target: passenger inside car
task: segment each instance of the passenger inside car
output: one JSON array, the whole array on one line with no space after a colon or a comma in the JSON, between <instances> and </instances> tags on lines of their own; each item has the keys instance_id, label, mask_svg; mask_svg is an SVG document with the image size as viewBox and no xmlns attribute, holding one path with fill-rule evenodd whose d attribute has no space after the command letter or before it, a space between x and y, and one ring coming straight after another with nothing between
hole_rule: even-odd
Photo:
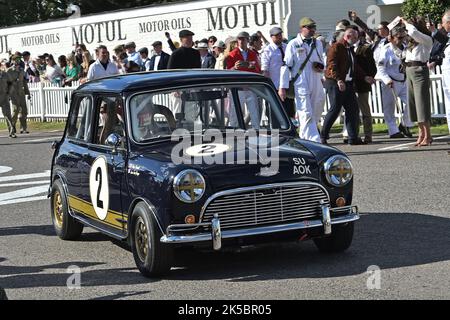
<instances>
[{"instance_id":1,"label":"passenger inside car","mask_svg":"<svg viewBox=\"0 0 450 320\"><path fill-rule=\"evenodd\" d=\"M115 101L107 100L103 100L100 105L99 123L97 135L97 143L102 145L106 145L106 141L107 137L113 133L117 133L120 137L124 137L125 133L124 128L124 124L122 116L119 114L120 110L120 105Z\"/></svg>"}]
</instances>

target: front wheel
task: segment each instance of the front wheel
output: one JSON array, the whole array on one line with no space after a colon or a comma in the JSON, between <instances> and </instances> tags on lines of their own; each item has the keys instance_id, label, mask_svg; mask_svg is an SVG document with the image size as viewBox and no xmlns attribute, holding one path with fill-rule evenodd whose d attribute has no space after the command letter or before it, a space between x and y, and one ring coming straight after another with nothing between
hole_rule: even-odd
<instances>
[{"instance_id":1,"label":"front wheel","mask_svg":"<svg viewBox=\"0 0 450 320\"><path fill-rule=\"evenodd\" d=\"M139 203L135 208L132 215L130 238L131 246L135 262L139 270L144 276L149 278L166 274L170 271L172 259L172 248L160 242L161 234L154 217L147 206L143 203Z\"/></svg>"},{"instance_id":2,"label":"front wheel","mask_svg":"<svg viewBox=\"0 0 450 320\"><path fill-rule=\"evenodd\" d=\"M68 206L67 199L63 186L60 180L56 180L53 184L51 198L52 220L56 234L63 240L75 240L79 238L83 230L83 225L70 215Z\"/></svg>"},{"instance_id":3,"label":"front wheel","mask_svg":"<svg viewBox=\"0 0 450 320\"><path fill-rule=\"evenodd\" d=\"M348 249L351 245L353 238L354 228L354 224L355 223L351 222L346 224L338 225L333 226L332 235L322 238L314 239L314 242L320 252L327 253L338 253L343 252Z\"/></svg>"}]
</instances>

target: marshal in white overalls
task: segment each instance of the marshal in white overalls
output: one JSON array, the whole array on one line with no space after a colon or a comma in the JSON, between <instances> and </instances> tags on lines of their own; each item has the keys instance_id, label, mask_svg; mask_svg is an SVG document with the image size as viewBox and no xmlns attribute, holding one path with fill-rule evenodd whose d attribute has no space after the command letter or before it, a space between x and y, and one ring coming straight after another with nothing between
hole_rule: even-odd
<instances>
[{"instance_id":1,"label":"marshal in white overalls","mask_svg":"<svg viewBox=\"0 0 450 320\"><path fill-rule=\"evenodd\" d=\"M445 103L447 122L449 126L449 133L450 131L450 46L448 43L447 46L444 52L445 56L443 60L442 69L443 88L444 92L445 99Z\"/></svg>"}]
</instances>

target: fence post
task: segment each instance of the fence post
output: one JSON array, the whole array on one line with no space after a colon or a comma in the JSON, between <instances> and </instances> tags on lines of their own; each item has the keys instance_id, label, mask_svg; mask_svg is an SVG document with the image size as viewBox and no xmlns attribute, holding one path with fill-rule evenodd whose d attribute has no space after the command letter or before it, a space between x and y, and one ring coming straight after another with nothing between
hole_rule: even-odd
<instances>
[{"instance_id":1,"label":"fence post","mask_svg":"<svg viewBox=\"0 0 450 320\"><path fill-rule=\"evenodd\" d=\"M39 96L41 108L41 121L44 122L45 122L46 106L45 95L44 88L44 84L41 80L41 82L39 82Z\"/></svg>"}]
</instances>

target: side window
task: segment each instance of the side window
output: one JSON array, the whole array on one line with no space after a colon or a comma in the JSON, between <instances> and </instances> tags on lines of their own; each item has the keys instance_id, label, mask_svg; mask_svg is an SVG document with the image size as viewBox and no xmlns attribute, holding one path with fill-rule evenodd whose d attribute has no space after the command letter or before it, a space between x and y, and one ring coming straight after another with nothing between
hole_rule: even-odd
<instances>
[{"instance_id":1,"label":"side window","mask_svg":"<svg viewBox=\"0 0 450 320\"><path fill-rule=\"evenodd\" d=\"M105 145L107 139L109 135L115 133L122 137L126 136L125 135L125 129L124 120L123 113L124 115L122 99L117 97L102 97L97 100L95 109L98 121L97 122L97 129L95 138L93 143L100 145Z\"/></svg>"},{"instance_id":2,"label":"side window","mask_svg":"<svg viewBox=\"0 0 450 320\"><path fill-rule=\"evenodd\" d=\"M76 104L69 121L68 136L70 138L85 141L87 142L89 140L91 131L91 122L93 114L92 97L80 97L75 101L75 105Z\"/></svg>"}]
</instances>

